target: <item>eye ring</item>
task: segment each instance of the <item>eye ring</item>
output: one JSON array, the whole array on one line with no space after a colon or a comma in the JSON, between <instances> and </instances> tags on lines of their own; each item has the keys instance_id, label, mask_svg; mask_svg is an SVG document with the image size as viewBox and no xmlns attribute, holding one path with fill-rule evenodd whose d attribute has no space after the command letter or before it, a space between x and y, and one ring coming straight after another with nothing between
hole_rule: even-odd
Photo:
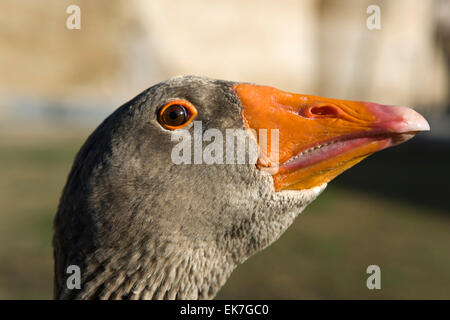
<instances>
[{"instance_id":1,"label":"eye ring","mask_svg":"<svg viewBox=\"0 0 450 320\"><path fill-rule=\"evenodd\" d=\"M186 126L195 118L197 114L197 110L193 104L186 100L181 99L177 100L173 100L171 101L161 108L158 114L158 120L163 127L170 130L174 130L182 128Z\"/></svg>"}]
</instances>

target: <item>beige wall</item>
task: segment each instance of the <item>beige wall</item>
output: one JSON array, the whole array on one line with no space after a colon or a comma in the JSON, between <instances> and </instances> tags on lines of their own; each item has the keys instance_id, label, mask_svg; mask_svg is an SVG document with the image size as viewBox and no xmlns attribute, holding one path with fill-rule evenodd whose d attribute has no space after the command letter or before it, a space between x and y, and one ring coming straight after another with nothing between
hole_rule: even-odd
<instances>
[{"instance_id":1,"label":"beige wall","mask_svg":"<svg viewBox=\"0 0 450 320\"><path fill-rule=\"evenodd\" d=\"M351 0L336 1L324 0L321 15L321 68L320 87L323 94L354 99L362 98L389 104L413 105L422 109L444 106L446 97L446 74L443 57L436 49L434 41L433 1L421 0L397 0L393 1ZM371 31L365 28L366 8L371 4L379 4L381 11L381 30Z\"/></svg>"},{"instance_id":2,"label":"beige wall","mask_svg":"<svg viewBox=\"0 0 450 320\"><path fill-rule=\"evenodd\" d=\"M28 0L1 0L0 8L0 96L28 95L54 99L76 99L83 97L124 101L156 82L181 74L197 74L211 77L273 85L286 90L350 99L371 100L389 104L413 105L422 108L441 108L445 103L447 83L443 57L435 48L433 14L434 0L339 0L285 0L281 1L259 0L172 0L91 1L85 0L48 0L40 2ZM82 30L67 30L64 23L68 15L65 10L69 4L79 4L82 12ZM366 28L366 9L369 4L381 5L382 30L370 31Z\"/></svg>"}]
</instances>

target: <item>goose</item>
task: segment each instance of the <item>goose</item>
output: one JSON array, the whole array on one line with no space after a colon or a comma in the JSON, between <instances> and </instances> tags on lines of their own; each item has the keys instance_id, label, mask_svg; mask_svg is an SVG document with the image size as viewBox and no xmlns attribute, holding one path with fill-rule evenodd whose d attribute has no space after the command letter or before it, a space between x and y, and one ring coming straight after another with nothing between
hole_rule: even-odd
<instances>
[{"instance_id":1,"label":"goose","mask_svg":"<svg viewBox=\"0 0 450 320\"><path fill-rule=\"evenodd\" d=\"M287 92L267 86L193 76L180 76L154 85L120 107L102 122L87 139L77 154L61 196L54 222L54 298L59 299L213 299L234 269L252 255L268 246L280 237L307 205L316 199L332 179L376 151L397 145L430 128L426 120L418 113L408 107L386 106L374 103L340 100ZM246 157L253 160L230 163L222 158L229 150L220 151L219 142L226 142L229 133L245 132L233 135L236 150L239 139L247 141L244 150ZM196 161L195 145L199 142L214 144L211 160ZM80 269L80 288L74 288L67 285L70 265ZM181 163L176 155L188 154ZM203 149L203 156L208 155L207 145ZM190 148L180 148L182 142ZM201 136L192 138L193 132Z\"/></svg>"}]
</instances>

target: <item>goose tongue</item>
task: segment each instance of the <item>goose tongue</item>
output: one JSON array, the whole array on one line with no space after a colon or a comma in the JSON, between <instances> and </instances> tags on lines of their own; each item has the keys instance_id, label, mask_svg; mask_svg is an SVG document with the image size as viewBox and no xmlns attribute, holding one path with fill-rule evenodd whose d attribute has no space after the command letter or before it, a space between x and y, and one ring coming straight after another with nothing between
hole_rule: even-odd
<instances>
[{"instance_id":1,"label":"goose tongue","mask_svg":"<svg viewBox=\"0 0 450 320\"><path fill-rule=\"evenodd\" d=\"M411 138L420 131L428 131L430 128L427 121L418 113L410 108L395 106L387 106L374 103L332 99L314 96L288 93L271 87L242 84L238 84L233 87L243 106L242 116L247 127L254 130L259 146L258 167L273 174L275 189L280 190L286 189L297 190L310 188L329 182L338 175L374 152L399 144ZM262 144L258 135L261 129L278 130L278 148L273 148L272 143L275 147L277 142L269 140Z\"/></svg>"}]
</instances>

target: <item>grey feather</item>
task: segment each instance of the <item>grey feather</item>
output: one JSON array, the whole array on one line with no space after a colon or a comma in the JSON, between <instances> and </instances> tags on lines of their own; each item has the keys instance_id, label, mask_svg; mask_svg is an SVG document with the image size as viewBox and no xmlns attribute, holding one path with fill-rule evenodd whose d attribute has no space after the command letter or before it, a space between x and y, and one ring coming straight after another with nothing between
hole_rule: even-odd
<instances>
[{"instance_id":1,"label":"grey feather","mask_svg":"<svg viewBox=\"0 0 450 320\"><path fill-rule=\"evenodd\" d=\"M235 268L253 254L263 249L277 239L292 223L298 214L319 195L326 185L308 190L274 192L272 177L251 164L239 165L173 164L170 157L173 144L170 131L162 127L157 120L157 110L174 98L188 100L198 108L198 120L203 121L203 129L216 128L224 132L228 128L244 128L239 100L231 89L233 82L223 81L191 76L172 79L153 86L116 110L91 134L77 155L62 195L54 223L55 299L209 299L214 297ZM66 285L68 265L77 265L82 269L81 289L68 289Z\"/></svg>"}]
</instances>

